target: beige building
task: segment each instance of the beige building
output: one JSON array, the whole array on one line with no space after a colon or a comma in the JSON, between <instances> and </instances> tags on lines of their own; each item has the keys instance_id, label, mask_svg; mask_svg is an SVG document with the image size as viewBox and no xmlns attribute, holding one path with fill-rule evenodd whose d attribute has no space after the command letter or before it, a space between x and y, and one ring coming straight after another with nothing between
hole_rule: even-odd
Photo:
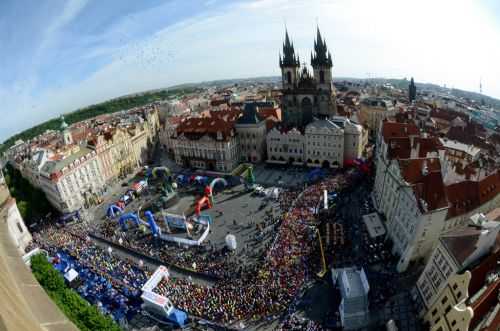
<instances>
[{"instance_id":1,"label":"beige building","mask_svg":"<svg viewBox=\"0 0 500 331\"><path fill-rule=\"evenodd\" d=\"M342 167L346 159L355 159L361 157L367 142L366 136L362 127L355 123L344 117L331 117L333 118L320 120L316 119L305 127L304 133L294 128L290 130L281 130L275 127L268 133L266 138L268 163L277 163L284 164L288 163L298 165L306 165L312 167Z\"/></svg>"},{"instance_id":2,"label":"beige building","mask_svg":"<svg viewBox=\"0 0 500 331\"><path fill-rule=\"evenodd\" d=\"M474 295L478 288L477 283L483 284L487 273L486 266L477 263L482 260L486 261L490 259L490 254L498 248L496 243L500 228L500 223L484 221L475 219L476 221L446 233L440 237L438 243L417 282L413 295L420 311L420 316L432 331L469 331L469 325L474 317ZM494 262L492 271L496 271Z\"/></svg>"},{"instance_id":3,"label":"beige building","mask_svg":"<svg viewBox=\"0 0 500 331\"><path fill-rule=\"evenodd\" d=\"M305 155L306 165L312 167L341 167L344 162L344 131L342 127L331 120L316 120L306 126L304 135L305 139Z\"/></svg>"},{"instance_id":4,"label":"beige building","mask_svg":"<svg viewBox=\"0 0 500 331\"><path fill-rule=\"evenodd\" d=\"M105 184L105 180L102 174L96 152L86 147L72 146L60 159L47 161L42 168L40 174L40 187L44 192L49 202L58 210L63 213L76 211L93 203L93 200L101 194Z\"/></svg>"},{"instance_id":5,"label":"beige building","mask_svg":"<svg viewBox=\"0 0 500 331\"><path fill-rule=\"evenodd\" d=\"M377 165L373 196L376 209L385 215L388 235L393 242L393 253L399 256L398 270L402 272L407 269L410 262L428 257L444 226L448 205L442 178L442 169L439 156L445 154L435 142L419 138L419 129L412 124L389 122L384 122L377 138Z\"/></svg>"},{"instance_id":6,"label":"beige building","mask_svg":"<svg viewBox=\"0 0 500 331\"><path fill-rule=\"evenodd\" d=\"M269 131L266 137L267 155L268 159L267 160L268 163L284 164L289 163L296 165L303 165L305 161L304 155L305 153L305 136L300 131L295 128L288 130L281 130L276 127Z\"/></svg>"},{"instance_id":7,"label":"beige building","mask_svg":"<svg viewBox=\"0 0 500 331\"><path fill-rule=\"evenodd\" d=\"M378 98L366 98L361 101L360 106L360 112L359 116L362 122L361 124L367 126L371 137L376 137L380 129L380 124L386 119L392 117L396 114L396 109L390 100Z\"/></svg>"}]
</instances>

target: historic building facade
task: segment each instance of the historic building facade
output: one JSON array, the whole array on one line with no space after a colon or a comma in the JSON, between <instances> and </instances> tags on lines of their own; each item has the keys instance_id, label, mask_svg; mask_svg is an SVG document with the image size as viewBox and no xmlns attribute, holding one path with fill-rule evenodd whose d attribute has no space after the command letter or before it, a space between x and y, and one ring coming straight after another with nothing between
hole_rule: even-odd
<instances>
[{"instance_id":1,"label":"historic building facade","mask_svg":"<svg viewBox=\"0 0 500 331\"><path fill-rule=\"evenodd\" d=\"M332 81L332 69L333 65L331 56L318 28L317 33L317 37L314 44L314 53L311 54L311 65L313 69L312 75L305 65L300 70L300 60L298 54L297 55L286 31L285 40L283 47L283 56L280 55L280 66L282 74L283 98L282 96L283 124L288 127L292 127L303 128L313 120L313 117L326 118L335 115L336 111L335 94Z\"/></svg>"},{"instance_id":2,"label":"historic building facade","mask_svg":"<svg viewBox=\"0 0 500 331\"><path fill-rule=\"evenodd\" d=\"M336 116L336 98L332 78L332 57L318 28L311 59L312 73L308 72L305 62L301 69L299 56L295 52L294 47L286 31L283 52L279 62L282 74L282 104L283 120L281 126L270 131L266 137L268 163L286 163L316 167L336 167L343 166L345 159L351 159L360 158L367 142L367 137L362 127L346 118Z\"/></svg>"}]
</instances>

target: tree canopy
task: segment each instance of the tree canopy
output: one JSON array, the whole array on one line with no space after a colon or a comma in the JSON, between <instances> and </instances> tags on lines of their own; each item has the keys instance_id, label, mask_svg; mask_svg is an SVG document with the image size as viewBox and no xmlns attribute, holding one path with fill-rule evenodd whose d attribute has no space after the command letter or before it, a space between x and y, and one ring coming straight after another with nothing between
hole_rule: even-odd
<instances>
[{"instance_id":1,"label":"tree canopy","mask_svg":"<svg viewBox=\"0 0 500 331\"><path fill-rule=\"evenodd\" d=\"M82 331L121 331L120 327L108 316L101 314L97 307L91 305L74 291L66 286L64 279L59 273L51 264L43 254L40 254L32 257L31 264L32 271L35 277L51 298L68 318Z\"/></svg>"},{"instance_id":2,"label":"tree canopy","mask_svg":"<svg viewBox=\"0 0 500 331\"><path fill-rule=\"evenodd\" d=\"M180 95L195 92L195 88L188 87L176 89L142 93L140 94L118 98L77 110L68 114L64 114L66 123L71 124L78 122L101 115L120 111L145 105L157 101L163 100L176 95ZM57 130L60 126L60 122L58 118L54 118L45 122L12 136L3 142L0 146L0 154L14 144L17 140L21 139L26 141L35 137L41 134L47 130Z\"/></svg>"}]
</instances>

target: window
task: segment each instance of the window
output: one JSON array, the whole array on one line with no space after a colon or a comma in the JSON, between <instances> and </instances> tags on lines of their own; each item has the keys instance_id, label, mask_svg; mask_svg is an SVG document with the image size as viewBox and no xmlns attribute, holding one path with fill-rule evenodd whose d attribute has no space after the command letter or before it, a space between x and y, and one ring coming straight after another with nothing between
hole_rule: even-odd
<instances>
[{"instance_id":1,"label":"window","mask_svg":"<svg viewBox=\"0 0 500 331\"><path fill-rule=\"evenodd\" d=\"M441 301L441 302L443 305L448 301L448 297L446 295Z\"/></svg>"},{"instance_id":2,"label":"window","mask_svg":"<svg viewBox=\"0 0 500 331\"><path fill-rule=\"evenodd\" d=\"M435 320L435 324L438 324L440 320L440 317L439 317Z\"/></svg>"},{"instance_id":3,"label":"window","mask_svg":"<svg viewBox=\"0 0 500 331\"><path fill-rule=\"evenodd\" d=\"M457 294L457 299L461 297L462 295L461 291L460 290Z\"/></svg>"},{"instance_id":4,"label":"window","mask_svg":"<svg viewBox=\"0 0 500 331\"><path fill-rule=\"evenodd\" d=\"M451 325L452 327L456 325L456 320L453 320L451 323Z\"/></svg>"},{"instance_id":5,"label":"window","mask_svg":"<svg viewBox=\"0 0 500 331\"><path fill-rule=\"evenodd\" d=\"M433 310L431 314L433 315L431 316L435 316L437 313L437 308Z\"/></svg>"},{"instance_id":6,"label":"window","mask_svg":"<svg viewBox=\"0 0 500 331\"><path fill-rule=\"evenodd\" d=\"M446 309L445 308L445 313L448 313L451 309L451 305L448 305Z\"/></svg>"},{"instance_id":7,"label":"window","mask_svg":"<svg viewBox=\"0 0 500 331\"><path fill-rule=\"evenodd\" d=\"M319 73L320 77L320 83L323 84L324 84L325 79L324 75L324 71L322 69Z\"/></svg>"},{"instance_id":8,"label":"window","mask_svg":"<svg viewBox=\"0 0 500 331\"><path fill-rule=\"evenodd\" d=\"M289 70L287 73L287 83L290 84L291 84L291 73Z\"/></svg>"},{"instance_id":9,"label":"window","mask_svg":"<svg viewBox=\"0 0 500 331\"><path fill-rule=\"evenodd\" d=\"M458 286L456 282L453 286L453 290L455 290L459 287Z\"/></svg>"},{"instance_id":10,"label":"window","mask_svg":"<svg viewBox=\"0 0 500 331\"><path fill-rule=\"evenodd\" d=\"M16 224L20 233L23 233L23 230L19 222L16 222Z\"/></svg>"}]
</instances>

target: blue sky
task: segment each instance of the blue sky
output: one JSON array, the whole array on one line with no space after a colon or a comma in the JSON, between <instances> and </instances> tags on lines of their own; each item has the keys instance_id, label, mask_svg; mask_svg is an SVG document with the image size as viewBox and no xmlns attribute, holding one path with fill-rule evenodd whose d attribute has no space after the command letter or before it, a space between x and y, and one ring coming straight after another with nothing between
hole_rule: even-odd
<instances>
[{"instance_id":1,"label":"blue sky","mask_svg":"<svg viewBox=\"0 0 500 331\"><path fill-rule=\"evenodd\" d=\"M334 58L334 76L375 77L413 77L420 82L430 82L477 91L482 76L484 93L500 98L500 2L495 0L249 0L175 0L171 1L91 0L1 0L0 5L0 141L15 133L62 113L124 94L187 82L279 74L278 57L283 38L285 22L301 57L308 59L318 23Z\"/></svg>"}]
</instances>

